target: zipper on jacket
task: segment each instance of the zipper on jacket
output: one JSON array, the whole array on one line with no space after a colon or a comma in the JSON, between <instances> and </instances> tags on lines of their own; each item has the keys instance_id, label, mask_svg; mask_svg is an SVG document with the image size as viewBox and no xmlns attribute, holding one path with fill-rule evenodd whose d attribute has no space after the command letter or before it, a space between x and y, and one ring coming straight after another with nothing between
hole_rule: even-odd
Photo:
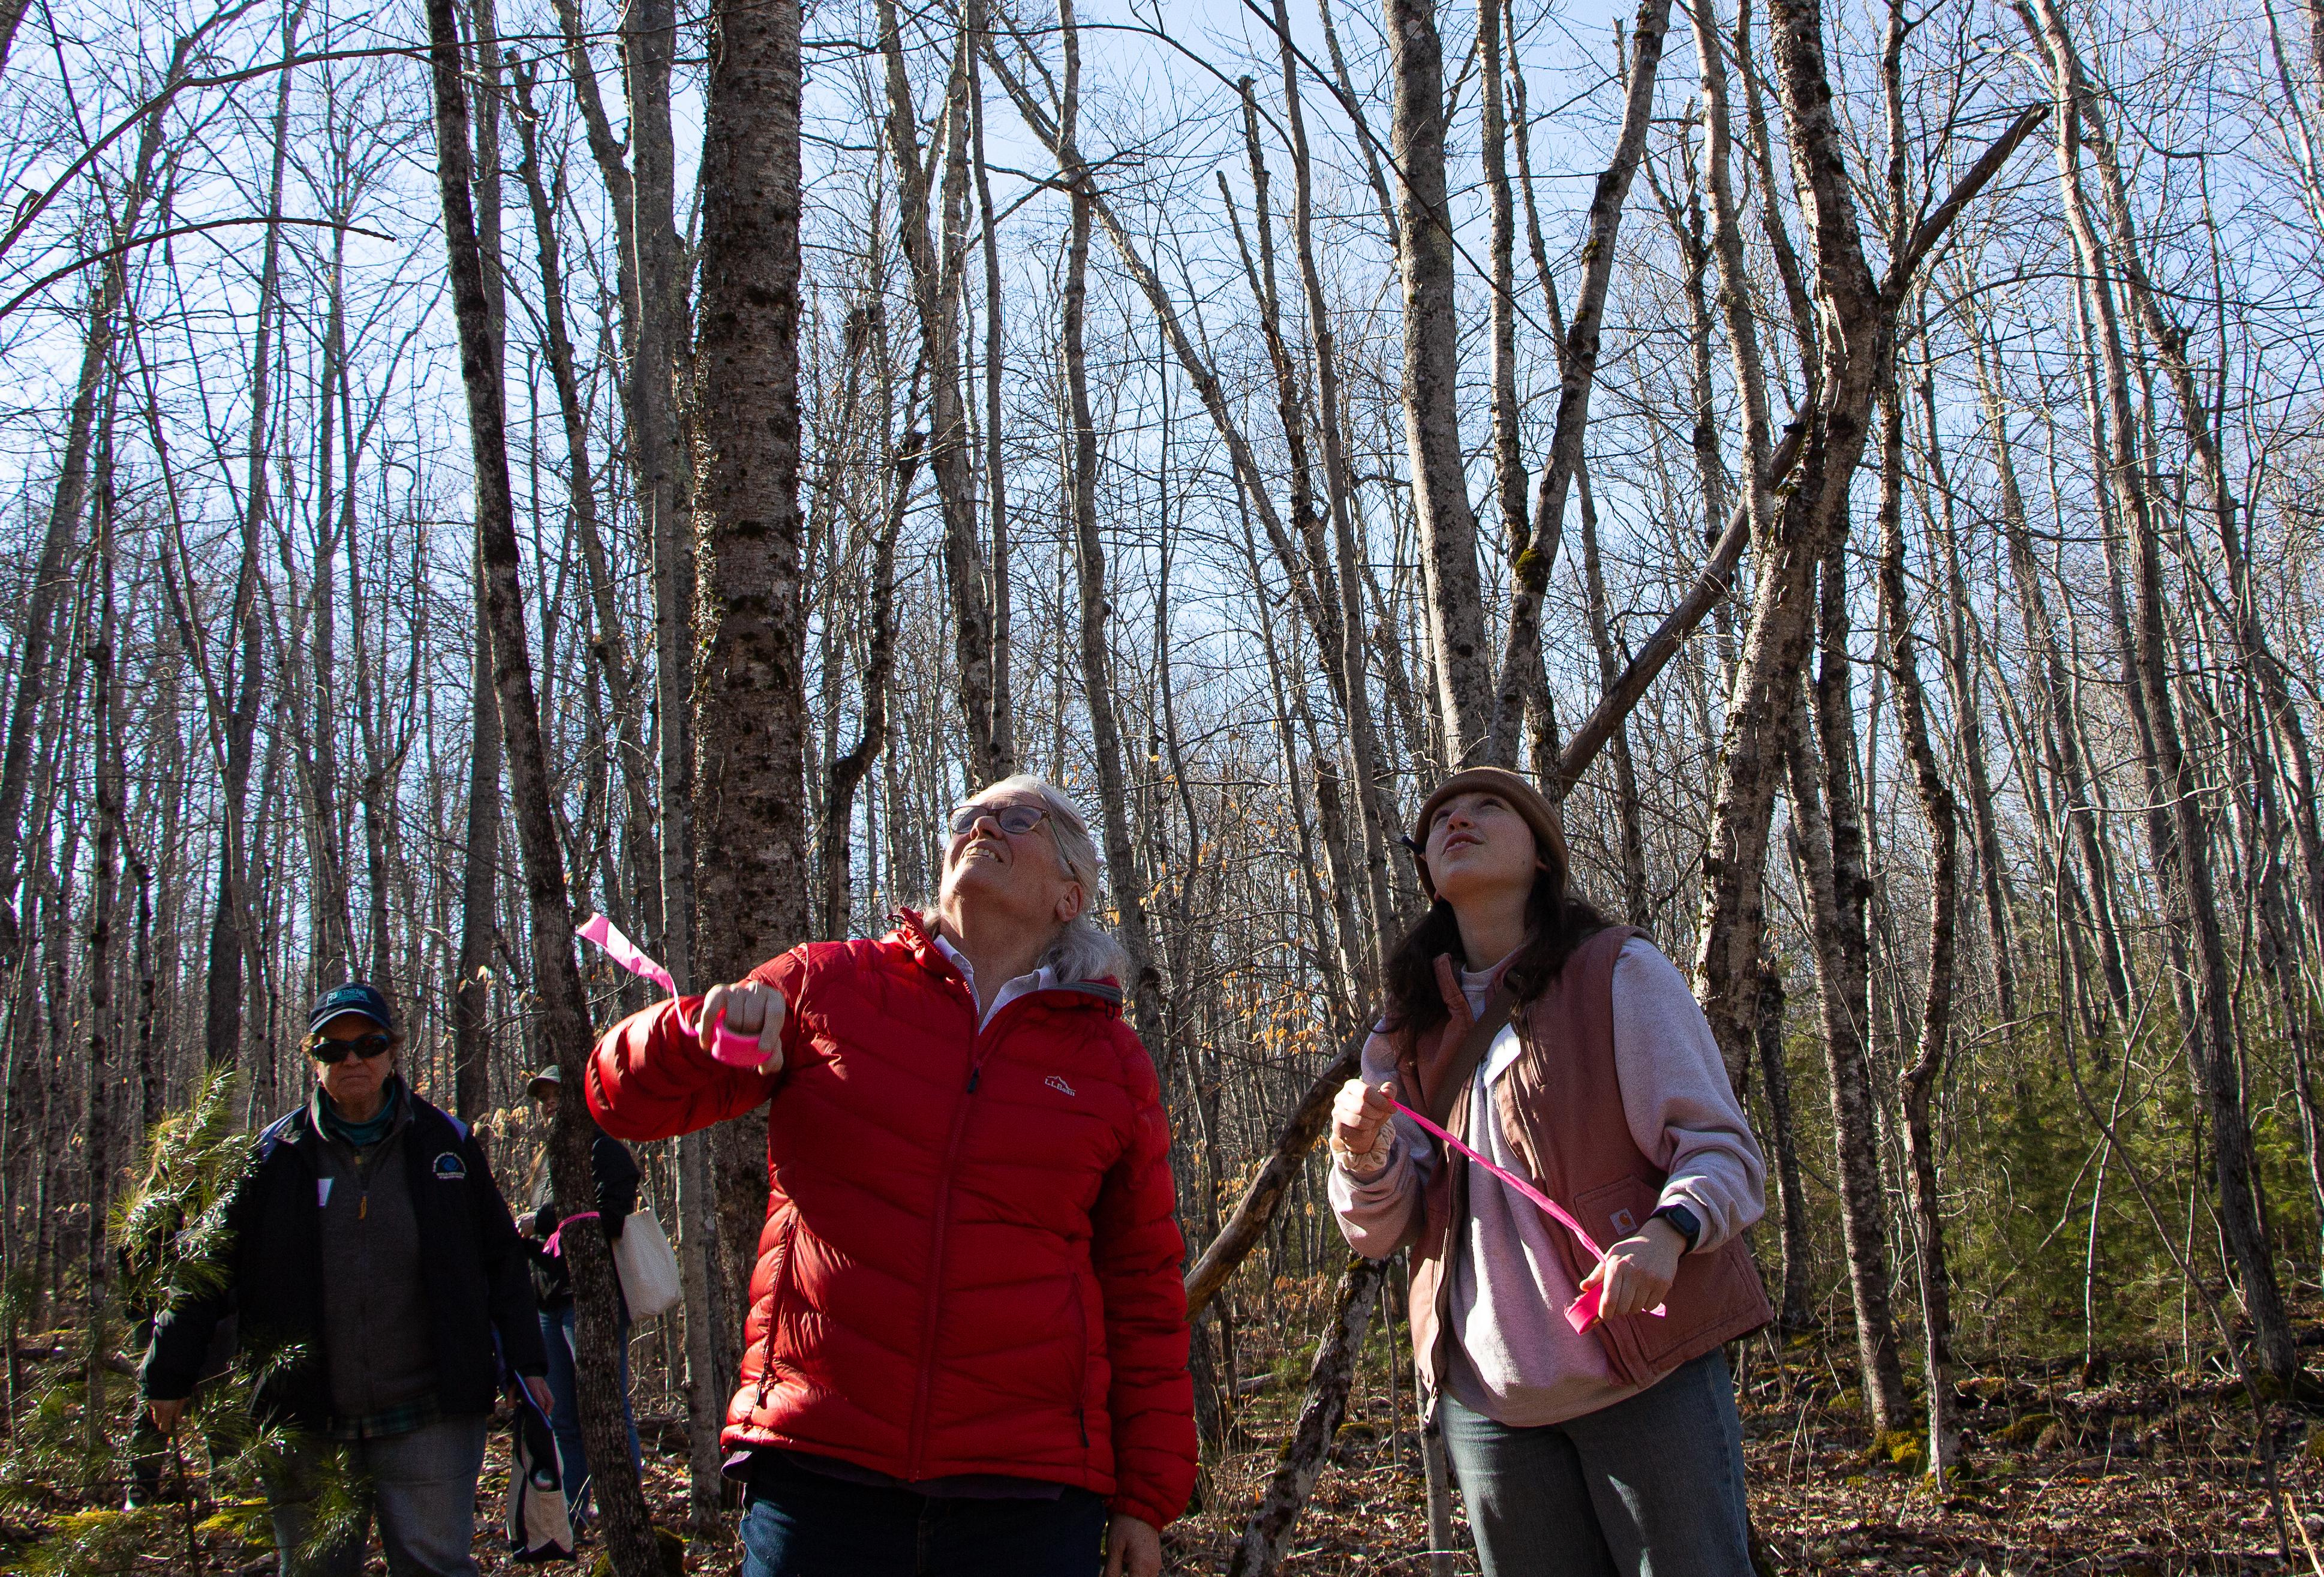
<instances>
[{"instance_id":1,"label":"zipper on jacket","mask_svg":"<svg viewBox=\"0 0 2324 1577\"><path fill-rule=\"evenodd\" d=\"M1034 991L1012 1001L973 1035L970 1068L962 1100L956 1103L945 1146L939 1162L937 1194L932 1217L932 1236L924 1300L922 1334L913 1406L907 1436L908 1480L924 1478L927 1417L931 1400L932 1380L953 1177L969 1114L968 1100L980 1084L982 1068L994 1044L994 1032L1017 1016L1021 1004L1038 1000L1044 992ZM977 1011L973 994L962 983L973 1018Z\"/></svg>"}]
</instances>

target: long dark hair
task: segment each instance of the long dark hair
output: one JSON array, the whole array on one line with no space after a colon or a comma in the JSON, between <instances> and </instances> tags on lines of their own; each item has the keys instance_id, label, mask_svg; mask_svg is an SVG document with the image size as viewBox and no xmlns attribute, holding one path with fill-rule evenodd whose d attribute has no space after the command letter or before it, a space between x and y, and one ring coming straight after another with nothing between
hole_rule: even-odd
<instances>
[{"instance_id":1,"label":"long dark hair","mask_svg":"<svg viewBox=\"0 0 2324 1577\"><path fill-rule=\"evenodd\" d=\"M1467 960L1452 904L1440 897L1407 934L1387 962L1384 984L1385 1022L1388 1031L1413 1043L1447 1020L1451 1015L1436 978L1435 959L1449 953L1466 968L1490 965L1495 960ZM1532 1000L1554 982L1568 958L1583 941L1612 922L1586 899L1569 891L1562 871L1539 870L1526 900L1526 936L1502 978L1520 1003Z\"/></svg>"}]
</instances>

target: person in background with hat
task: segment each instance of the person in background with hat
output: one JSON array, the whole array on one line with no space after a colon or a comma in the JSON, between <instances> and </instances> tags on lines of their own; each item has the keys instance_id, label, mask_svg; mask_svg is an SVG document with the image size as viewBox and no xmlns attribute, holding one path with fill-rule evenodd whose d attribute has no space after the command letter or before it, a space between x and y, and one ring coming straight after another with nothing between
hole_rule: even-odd
<instances>
[{"instance_id":1,"label":"person in background with hat","mask_svg":"<svg viewBox=\"0 0 2324 1577\"><path fill-rule=\"evenodd\" d=\"M1610 923L1569 890L1567 855L1554 807L1518 774L1484 768L1456 773L1424 806L1412 844L1432 906L1388 963L1384 1016L1333 1108L1329 1196L1345 1238L1373 1259L1412 1246L1410 1318L1417 1364L1470 1514L1484 1576L1750 1577L1739 1424L1721 1345L1764 1324L1771 1314L1739 1233L1763 1213L1764 1164L1705 1019L1679 971L1637 930ZM1563 1206L1606 1251L1601 1261L1570 1231L1493 1175L1436 1142L1398 1106L1404 1102ZM1600 1296L1600 1319L1578 1332L1566 1311L1585 1290Z\"/></svg>"},{"instance_id":2,"label":"person in background with hat","mask_svg":"<svg viewBox=\"0 0 2324 1577\"><path fill-rule=\"evenodd\" d=\"M560 1226L546 1158L546 1136L556 1117L561 1089L561 1070L552 1063L533 1075L527 1087L541 1118L544 1146L525 1228L537 1241L530 1249L539 1320L549 1364L547 1378L555 1404L550 1415L567 1512L577 1535L584 1519L594 1475L588 1466L580 1430L575 1375L576 1305L568 1268L562 1256L545 1246L557 1236ZM618 1242L626 1219L636 1207L641 1171L629 1148L599 1129L593 1133L591 1152L595 1222L610 1244ZM632 1467L640 1466L640 1444L629 1397L628 1343L629 1314L617 1281L616 1298L622 1304L616 1341L621 1352L621 1384ZM576 1221L574 1231L593 1224Z\"/></svg>"},{"instance_id":3,"label":"person in background with hat","mask_svg":"<svg viewBox=\"0 0 2324 1577\"><path fill-rule=\"evenodd\" d=\"M240 1346L261 1373L253 1409L262 1422L292 1428L294 1450L266 1487L282 1577L355 1577L375 1517L390 1569L398 1577L468 1577L476 1571L471 1554L476 1486L503 1359L545 1410L551 1405L540 1335L516 1226L469 1128L413 1093L396 1071L401 1039L384 996L370 984L349 983L322 994L309 1012L304 1044L318 1079L309 1099L259 1136L254 1161L226 1204L232 1243L219 1286L162 1312L142 1370L142 1390L156 1428L173 1433L222 1316L236 1308ZM346 1536L313 1550L318 1463L327 1443L343 1444L355 1468L363 1514Z\"/></svg>"}]
</instances>

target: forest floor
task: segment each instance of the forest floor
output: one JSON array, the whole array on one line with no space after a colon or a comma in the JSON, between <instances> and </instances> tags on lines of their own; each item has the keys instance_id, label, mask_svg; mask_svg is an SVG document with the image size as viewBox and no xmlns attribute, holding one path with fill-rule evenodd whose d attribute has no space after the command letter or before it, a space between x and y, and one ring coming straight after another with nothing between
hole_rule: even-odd
<instances>
[{"instance_id":1,"label":"forest floor","mask_svg":"<svg viewBox=\"0 0 2324 1577\"><path fill-rule=\"evenodd\" d=\"M1969 1577L2064 1573L2126 1577L2283 1572L2268 1494L2252 1451L2255 1415L2237 1387L2219 1378L2117 1364L2104 1384L2088 1385L2073 1369L2000 1364L1961 1380L1967 1467L1941 1499L1929 1490L1912 1443L1895 1436L1877 1451L1839 1354L1803 1341L1777 1360L1765 1337L1747 1354L1739 1382L1754 1520L1776 1572L1895 1572ZM1425 1502L1409 1401L1373 1388L1358 1398L1281 1568L1286 1577L1423 1577L1428 1572ZM1296 1388L1277 1380L1244 1401L1231 1449L1214 1463L1206 1502L1168 1531L1168 1572L1221 1572L1298 1399ZM2324 1571L2324 1423L2279 1406L2280 1474L2296 1572ZM593 1542L576 1566L516 1567L499 1536L507 1464L505 1436L495 1435L480 1493L478 1566L496 1577L529 1571L591 1571L599 1556ZM682 1430L646 1419L648 1495L665 1526L684 1526L686 1480ZM204 1565L213 1573L272 1572L271 1555L210 1539ZM731 1542L689 1551L687 1572L731 1577L741 1553ZM183 1548L136 1563L136 1569L176 1572L186 1567ZM1462 1527L1456 1572L1477 1572Z\"/></svg>"}]
</instances>

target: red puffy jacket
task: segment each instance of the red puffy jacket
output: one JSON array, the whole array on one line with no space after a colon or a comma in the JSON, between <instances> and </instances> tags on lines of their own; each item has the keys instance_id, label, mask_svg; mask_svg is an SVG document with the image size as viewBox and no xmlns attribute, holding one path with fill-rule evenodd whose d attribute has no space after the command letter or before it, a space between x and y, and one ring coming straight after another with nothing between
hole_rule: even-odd
<instances>
[{"instance_id":1,"label":"red puffy jacket","mask_svg":"<svg viewBox=\"0 0 2324 1577\"><path fill-rule=\"evenodd\" d=\"M752 1284L738 1391L727 1409L724 1446L779 1446L844 1460L908 1481L961 1474L1003 1474L1084 1487L1158 1527L1179 1515L1193 1488L1196 1460L1186 1323L1168 1136L1155 1072L1108 983L1044 989L1010 1001L981 1031L971 990L913 915L886 939L801 945L752 972L788 999L781 1073L771 1077L720 1064L702 1051L669 1002L630 1017L602 1038L588 1068L587 1102L604 1130L626 1140L664 1139L745 1113L768 1099L769 1208Z\"/></svg>"}]
</instances>

